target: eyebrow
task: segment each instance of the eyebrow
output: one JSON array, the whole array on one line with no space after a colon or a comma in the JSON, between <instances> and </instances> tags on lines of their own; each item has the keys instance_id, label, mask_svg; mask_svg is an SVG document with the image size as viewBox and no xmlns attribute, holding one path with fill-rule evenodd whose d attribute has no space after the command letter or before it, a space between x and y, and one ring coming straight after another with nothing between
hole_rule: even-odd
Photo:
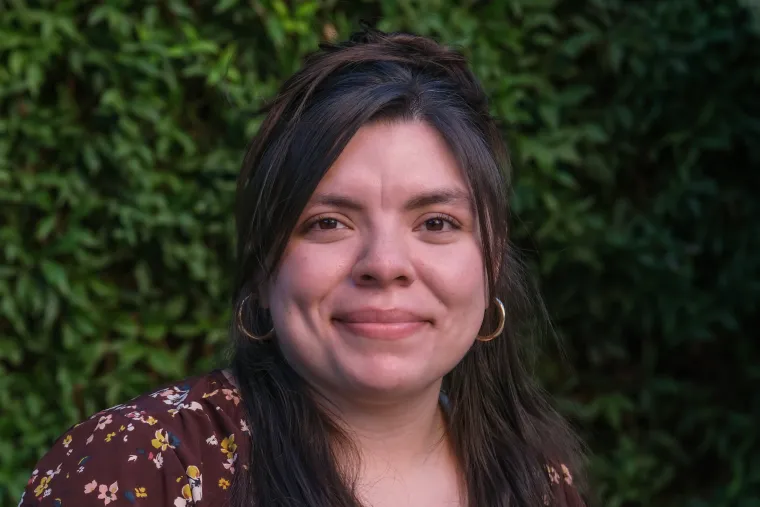
<instances>
[{"instance_id":1,"label":"eyebrow","mask_svg":"<svg viewBox=\"0 0 760 507\"><path fill-rule=\"evenodd\" d=\"M313 206L323 206L347 209L358 211L365 209L363 205L357 201L349 197L337 194L318 194L313 196L310 203Z\"/></svg>"},{"instance_id":2,"label":"eyebrow","mask_svg":"<svg viewBox=\"0 0 760 507\"><path fill-rule=\"evenodd\" d=\"M473 202L468 192L460 189L454 189L446 188L425 192L415 196L410 199L405 203L404 208L408 211L414 210L437 204L458 205L464 205L469 208L473 208ZM314 195L310 204L313 206L326 206L361 211L366 207L358 201L350 197L338 194L327 193Z\"/></svg>"},{"instance_id":3,"label":"eyebrow","mask_svg":"<svg viewBox=\"0 0 760 507\"><path fill-rule=\"evenodd\" d=\"M408 200L404 208L408 210L413 210L426 207L432 205L440 204L455 205L465 205L471 209L473 204L469 192L459 189L441 189L423 193Z\"/></svg>"}]
</instances>

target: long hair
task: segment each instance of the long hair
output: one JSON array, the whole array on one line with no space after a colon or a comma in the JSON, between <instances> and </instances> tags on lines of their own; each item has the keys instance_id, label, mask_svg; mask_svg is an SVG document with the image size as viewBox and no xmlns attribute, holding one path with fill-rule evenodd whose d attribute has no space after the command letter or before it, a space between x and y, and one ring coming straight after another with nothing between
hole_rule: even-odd
<instances>
[{"instance_id":1,"label":"long hair","mask_svg":"<svg viewBox=\"0 0 760 507\"><path fill-rule=\"evenodd\" d=\"M270 315L256 304L257 287L275 272L295 224L315 188L357 130L375 121L423 121L438 130L457 159L476 202L489 294L503 300L508 314L502 334L490 342L475 342L461 362L444 378L443 388L448 398L447 431L459 463L469 506L541 506L548 490L546 464L560 461L577 468L580 460L579 441L560 416L552 409L533 379L528 355L535 336L548 328L545 313L508 239L509 160L501 135L489 112L486 95L461 54L429 39L405 33L385 33L366 28L343 43L322 45L318 52L308 57L302 69L283 84L246 154L238 181L236 211L238 269L232 304L247 330L262 335L273 329ZM352 446L350 439L315 401L306 384L283 357L275 340L252 341L234 325L232 369L238 382L251 436L250 452L237 467L231 507L360 507L355 488L358 464L337 460ZM484 330L493 329L498 322L492 311L486 313Z\"/></svg>"}]
</instances>

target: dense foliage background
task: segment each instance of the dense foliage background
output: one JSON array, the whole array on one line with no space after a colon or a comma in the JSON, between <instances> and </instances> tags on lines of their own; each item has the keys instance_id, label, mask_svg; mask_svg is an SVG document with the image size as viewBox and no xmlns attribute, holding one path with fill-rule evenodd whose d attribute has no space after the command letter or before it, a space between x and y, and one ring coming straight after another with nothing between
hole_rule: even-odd
<instances>
[{"instance_id":1,"label":"dense foliage background","mask_svg":"<svg viewBox=\"0 0 760 507\"><path fill-rule=\"evenodd\" d=\"M462 46L488 90L512 147L517 183L514 203L522 224L515 237L530 257L567 350L569 368L549 353L541 368L543 379L590 443L592 484L603 506L760 506L760 311L760 41L755 3L726 0L496 0L254 1L0 0L0 429L0 504L14 506L36 460L60 433L80 419L162 383L213 367L225 345L232 244L232 190L245 145L261 120L252 114L321 39L346 36L364 18L387 30L410 30Z\"/></svg>"}]
</instances>

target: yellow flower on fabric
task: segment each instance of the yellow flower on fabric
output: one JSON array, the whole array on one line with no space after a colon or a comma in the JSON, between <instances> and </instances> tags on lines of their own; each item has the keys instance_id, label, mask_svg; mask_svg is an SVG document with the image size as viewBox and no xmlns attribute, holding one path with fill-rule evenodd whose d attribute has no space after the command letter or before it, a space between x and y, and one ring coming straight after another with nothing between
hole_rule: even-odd
<instances>
[{"instance_id":1,"label":"yellow flower on fabric","mask_svg":"<svg viewBox=\"0 0 760 507\"><path fill-rule=\"evenodd\" d=\"M230 482L223 478L221 478L218 483L219 486L224 490L225 490L230 486Z\"/></svg>"},{"instance_id":2,"label":"yellow flower on fabric","mask_svg":"<svg viewBox=\"0 0 760 507\"><path fill-rule=\"evenodd\" d=\"M108 433L105 439L106 442L110 442L112 439L116 434L115 432L110 432L112 433Z\"/></svg>"},{"instance_id":3,"label":"yellow flower on fabric","mask_svg":"<svg viewBox=\"0 0 760 507\"><path fill-rule=\"evenodd\" d=\"M153 426L154 425L158 422L154 417L150 416L149 415L147 419L145 422L149 425Z\"/></svg>"},{"instance_id":4,"label":"yellow flower on fabric","mask_svg":"<svg viewBox=\"0 0 760 507\"><path fill-rule=\"evenodd\" d=\"M44 490L47 489L48 486L51 480L51 476L45 476L40 479L40 483L39 484L35 489L35 495L39 497L43 494Z\"/></svg>"},{"instance_id":5,"label":"yellow flower on fabric","mask_svg":"<svg viewBox=\"0 0 760 507\"><path fill-rule=\"evenodd\" d=\"M168 433L158 429L155 433L155 437L151 442L154 448L164 451L171 446L169 442Z\"/></svg>"},{"instance_id":6,"label":"yellow flower on fabric","mask_svg":"<svg viewBox=\"0 0 760 507\"><path fill-rule=\"evenodd\" d=\"M69 446L73 439L71 435L67 435L64 439L63 441L63 445L66 449Z\"/></svg>"},{"instance_id":7,"label":"yellow flower on fabric","mask_svg":"<svg viewBox=\"0 0 760 507\"><path fill-rule=\"evenodd\" d=\"M202 498L202 477L200 469L196 466L192 465L187 467L186 472L188 479L188 484L190 487L193 502L200 502Z\"/></svg>"},{"instance_id":8,"label":"yellow flower on fabric","mask_svg":"<svg viewBox=\"0 0 760 507\"><path fill-rule=\"evenodd\" d=\"M144 487L136 487L135 489L135 493L136 497L140 498L144 498L148 496L146 492L146 488Z\"/></svg>"},{"instance_id":9,"label":"yellow flower on fabric","mask_svg":"<svg viewBox=\"0 0 760 507\"><path fill-rule=\"evenodd\" d=\"M192 504L193 500L191 488L188 484L185 484L181 491L182 496L175 499L174 503L174 507L186 507Z\"/></svg>"},{"instance_id":10,"label":"yellow flower on fabric","mask_svg":"<svg viewBox=\"0 0 760 507\"><path fill-rule=\"evenodd\" d=\"M235 452L236 452L237 446L234 440L234 433L227 438L223 439L221 443L220 449L222 453L226 454L228 459L232 459Z\"/></svg>"}]
</instances>

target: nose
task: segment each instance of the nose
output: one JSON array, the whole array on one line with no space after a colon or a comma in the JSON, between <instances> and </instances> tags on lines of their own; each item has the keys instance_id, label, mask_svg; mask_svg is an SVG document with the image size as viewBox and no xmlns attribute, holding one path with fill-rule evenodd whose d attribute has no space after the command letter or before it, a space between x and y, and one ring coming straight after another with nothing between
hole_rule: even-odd
<instances>
[{"instance_id":1,"label":"nose","mask_svg":"<svg viewBox=\"0 0 760 507\"><path fill-rule=\"evenodd\" d=\"M352 269L352 277L357 286L372 287L386 287L394 285L408 286L416 279L410 252L409 245L401 233L394 231L375 231L366 239L359 258Z\"/></svg>"}]
</instances>

